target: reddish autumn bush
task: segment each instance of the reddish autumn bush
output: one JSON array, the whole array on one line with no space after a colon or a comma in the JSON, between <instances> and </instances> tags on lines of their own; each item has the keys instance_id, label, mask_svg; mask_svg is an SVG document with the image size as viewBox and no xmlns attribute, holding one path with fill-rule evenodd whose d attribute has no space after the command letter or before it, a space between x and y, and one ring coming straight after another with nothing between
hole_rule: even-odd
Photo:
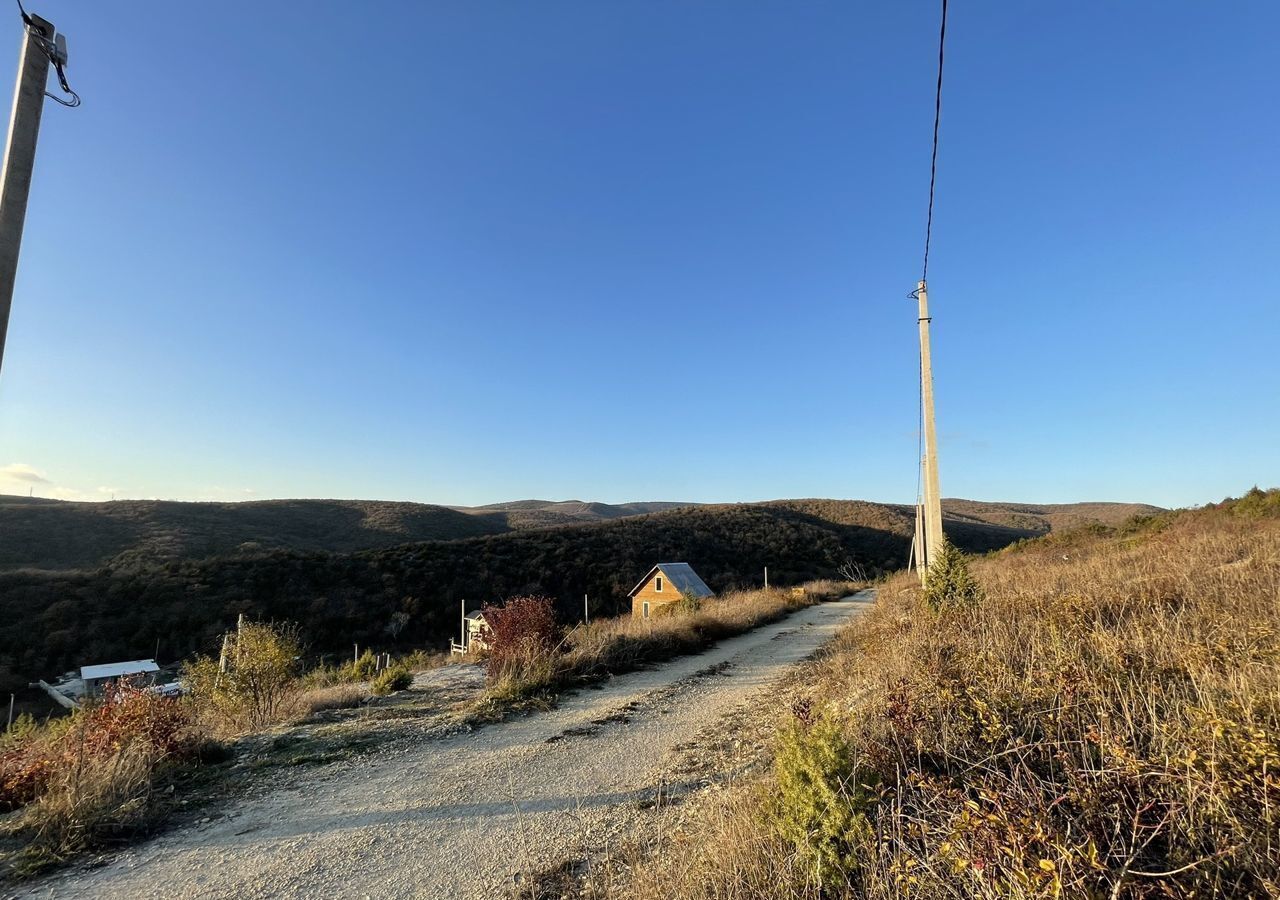
<instances>
[{"instance_id":1,"label":"reddish autumn bush","mask_svg":"<svg viewBox=\"0 0 1280 900\"><path fill-rule=\"evenodd\" d=\"M140 742L162 757L186 750L192 718L189 707L178 700L123 682L114 685L108 690L102 702L88 710L81 728L86 752L100 755L120 750L125 745Z\"/></svg>"},{"instance_id":2,"label":"reddish autumn bush","mask_svg":"<svg viewBox=\"0 0 1280 900\"><path fill-rule=\"evenodd\" d=\"M48 746L31 744L7 750L0 757L0 811L9 812L35 800L47 784L56 761Z\"/></svg>"},{"instance_id":3,"label":"reddish autumn bush","mask_svg":"<svg viewBox=\"0 0 1280 900\"><path fill-rule=\"evenodd\" d=\"M554 655L560 640L559 629L556 623L551 598L536 596L521 596L507 600L503 605L487 607L483 612L487 628L485 639L489 653L488 675L491 682L510 680L542 683L550 679L554 668Z\"/></svg>"},{"instance_id":4,"label":"reddish autumn bush","mask_svg":"<svg viewBox=\"0 0 1280 900\"><path fill-rule=\"evenodd\" d=\"M189 733L192 720L189 707L181 702L126 683L120 683L109 688L101 702L56 725L28 736L0 753L0 810L12 810L32 802L44 792L54 772L61 768L72 767L85 760L103 759L130 748L157 762L168 757L184 755L192 748Z\"/></svg>"}]
</instances>

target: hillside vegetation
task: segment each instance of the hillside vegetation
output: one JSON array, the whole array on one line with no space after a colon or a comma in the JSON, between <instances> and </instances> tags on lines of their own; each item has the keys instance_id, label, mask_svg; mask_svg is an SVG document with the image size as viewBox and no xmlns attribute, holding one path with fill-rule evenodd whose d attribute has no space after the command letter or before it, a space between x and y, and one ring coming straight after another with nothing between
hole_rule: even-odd
<instances>
[{"instance_id":1,"label":"hillside vegetation","mask_svg":"<svg viewBox=\"0 0 1280 900\"><path fill-rule=\"evenodd\" d=\"M449 540L510 531L504 514L475 515L445 507L414 503L332 500L286 500L232 503L157 501L67 502L0 495L0 570L27 569L62 570L93 570L104 566L132 568L178 560L228 556L250 557L278 549L337 552L351 552L426 540Z\"/></svg>"},{"instance_id":2,"label":"hillside vegetation","mask_svg":"<svg viewBox=\"0 0 1280 900\"><path fill-rule=\"evenodd\" d=\"M467 508L404 502L343 500L279 500L235 503L155 501L72 502L0 495L0 571L26 569L65 571L136 568L176 561L230 556L247 558L278 550L341 553L380 549L427 540L456 540L525 530L594 523L687 507L691 504L652 502L615 504L575 501L526 500ZM1079 504L1051 507L950 500L945 503L957 521L1000 525L1036 534L1079 521L1115 522L1136 512L1155 510L1126 504ZM837 500L865 517L872 508L903 509ZM834 501L803 501L812 504Z\"/></svg>"},{"instance_id":3,"label":"hillside vegetation","mask_svg":"<svg viewBox=\"0 0 1280 900\"><path fill-rule=\"evenodd\" d=\"M608 520L678 507L674 502L611 504L533 500L479 507L450 507L408 502L343 500L280 500L245 502L192 502L129 500L102 502L74 502L0 495L0 569L92 570L104 566L123 568L180 560L232 555L251 556L278 549L344 553L430 540L454 540L521 530Z\"/></svg>"},{"instance_id":4,"label":"hillside vegetation","mask_svg":"<svg viewBox=\"0 0 1280 900\"><path fill-rule=\"evenodd\" d=\"M696 504L655 501L612 504L597 502L567 501L523 500L472 507L453 507L461 511L493 520L499 518L510 531L587 523L669 510Z\"/></svg>"},{"instance_id":5,"label":"hillside vegetation","mask_svg":"<svg viewBox=\"0 0 1280 900\"><path fill-rule=\"evenodd\" d=\"M153 655L158 640L161 658L174 659L210 649L241 612L259 621L297 621L312 653L348 652L354 642L382 647L440 647L456 633L459 605L465 597L473 608L520 593L553 596L565 620L578 618L584 593L598 615L622 611L629 588L655 561L688 560L715 590L758 585L765 564L775 585L839 576L843 563L853 560L870 573L904 565L912 526L910 508L849 501L809 500L746 505L695 506L577 526L529 530L450 541L421 542L353 553L256 549L203 559L177 559L159 564L128 564L75 572L11 571L0 575L0 690L91 662ZM1032 535L1030 530L951 519L947 530L961 547L983 552Z\"/></svg>"},{"instance_id":6,"label":"hillside vegetation","mask_svg":"<svg viewBox=\"0 0 1280 900\"><path fill-rule=\"evenodd\" d=\"M809 683L809 695L780 728L774 770L763 782L741 787L661 844L624 887L601 888L631 897L746 898L920 897L1265 898L1280 891L1280 493L1257 491L1207 509L1140 517L1118 527L1095 526L1024 543L970 563L980 591L971 601L938 610L923 601L915 578L899 575L883 586L877 608L842 634Z\"/></svg>"}]
</instances>

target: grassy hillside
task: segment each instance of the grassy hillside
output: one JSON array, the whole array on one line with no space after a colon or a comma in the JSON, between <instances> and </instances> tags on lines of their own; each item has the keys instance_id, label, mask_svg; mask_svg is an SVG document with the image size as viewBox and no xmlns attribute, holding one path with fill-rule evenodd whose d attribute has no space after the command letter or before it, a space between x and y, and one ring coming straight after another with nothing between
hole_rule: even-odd
<instances>
[{"instance_id":1,"label":"grassy hillside","mask_svg":"<svg viewBox=\"0 0 1280 900\"><path fill-rule=\"evenodd\" d=\"M841 563L853 559L873 571L904 564L912 525L907 509L866 503L808 500L749 505L697 506L585 525L411 544L352 553L246 550L211 559L170 561L159 565L123 565L82 572L0 572L0 688L90 662L151 655L159 639L161 657L168 659L211 648L220 632L245 611L256 619L298 621L315 651L348 651L353 642L390 648L392 615L406 613L409 621L397 638L401 645L440 647L454 632L462 598L476 606L517 593L545 593L558 599L565 618L578 616L584 592L599 613L624 610L628 590L656 560L687 559L716 590L757 585L766 564L775 585L836 576ZM975 551L999 547L1030 535L1028 531L968 522L950 522L948 528L956 542Z\"/></svg>"},{"instance_id":2,"label":"grassy hillside","mask_svg":"<svg viewBox=\"0 0 1280 900\"><path fill-rule=\"evenodd\" d=\"M661 844L618 895L634 898L1048 898L1276 897L1280 880L1280 699L1280 491L1255 491L1237 501L1032 540L971 563L983 595L960 608L933 609L922 600L915 578L900 575L883 586L877 608L844 632L804 686L807 695L780 726L773 773L708 806L669 843Z\"/></svg>"}]
</instances>

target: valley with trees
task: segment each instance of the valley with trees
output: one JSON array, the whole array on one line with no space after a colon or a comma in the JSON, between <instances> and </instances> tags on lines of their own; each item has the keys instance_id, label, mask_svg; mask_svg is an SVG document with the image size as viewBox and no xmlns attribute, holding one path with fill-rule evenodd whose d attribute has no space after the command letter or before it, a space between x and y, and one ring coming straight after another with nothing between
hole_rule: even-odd
<instances>
[{"instance_id":1,"label":"valley with trees","mask_svg":"<svg viewBox=\"0 0 1280 900\"><path fill-rule=\"evenodd\" d=\"M457 631L460 603L474 609L521 593L550 596L564 621L580 619L584 594L598 616L622 612L630 587L655 561L686 558L716 590L758 586L765 566L778 586L837 576L850 561L869 576L899 568L907 561L914 512L909 507L841 500L793 500L753 504L693 505L650 513L611 515L586 524L527 527L475 536L473 515L410 504L304 501L220 505L130 502L120 512L111 504L31 504L21 497L0 500L0 527L22 539L6 545L5 565L0 570L0 690L14 691L67 669L103 660L159 656L168 662L215 650L221 634L243 614L259 621L298 622L303 643L312 658L349 654L353 646L444 648ZM948 532L963 550L982 553L1080 521L1110 524L1157 509L1137 504L1073 504L1052 506L946 501ZM426 520L442 539L386 544L388 534L402 537ZM79 568L48 567L65 560L58 541L80 548ZM80 541L121 528L120 521L131 523L126 536ZM512 514L491 509L477 514L483 527L497 527L489 516ZM532 502L512 505L527 515ZM69 516L84 524L69 528Z\"/></svg>"},{"instance_id":2,"label":"valley with trees","mask_svg":"<svg viewBox=\"0 0 1280 900\"><path fill-rule=\"evenodd\" d=\"M7 62L17 64L0 184L0 688L10 702L0 741L0 891L7 900L418 898L473 900L1280 900L1280 416L1280 369L1265 351L1280 329L1270 258L1280 242L1273 65L1280 4L1130 4L440 3L361 8L339 3L156 4L131 17L110 3L36 9L9 6Z\"/></svg>"}]
</instances>

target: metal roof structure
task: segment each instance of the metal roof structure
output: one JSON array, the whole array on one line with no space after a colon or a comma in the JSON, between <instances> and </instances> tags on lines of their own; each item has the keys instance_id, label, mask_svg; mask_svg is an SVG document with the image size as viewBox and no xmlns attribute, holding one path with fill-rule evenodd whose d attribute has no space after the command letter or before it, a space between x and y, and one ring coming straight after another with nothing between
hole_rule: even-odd
<instances>
[{"instance_id":1,"label":"metal roof structure","mask_svg":"<svg viewBox=\"0 0 1280 900\"><path fill-rule=\"evenodd\" d=\"M158 672L160 667L153 659L147 659L81 667L80 672L81 679L87 682L97 680L147 673Z\"/></svg>"},{"instance_id":2,"label":"metal roof structure","mask_svg":"<svg viewBox=\"0 0 1280 900\"><path fill-rule=\"evenodd\" d=\"M649 580L656 573L660 571L666 578L668 583L681 594L690 594L698 598L712 597L714 593L696 573L688 563L682 562L671 562L656 564L640 581L627 596L634 596Z\"/></svg>"}]
</instances>

